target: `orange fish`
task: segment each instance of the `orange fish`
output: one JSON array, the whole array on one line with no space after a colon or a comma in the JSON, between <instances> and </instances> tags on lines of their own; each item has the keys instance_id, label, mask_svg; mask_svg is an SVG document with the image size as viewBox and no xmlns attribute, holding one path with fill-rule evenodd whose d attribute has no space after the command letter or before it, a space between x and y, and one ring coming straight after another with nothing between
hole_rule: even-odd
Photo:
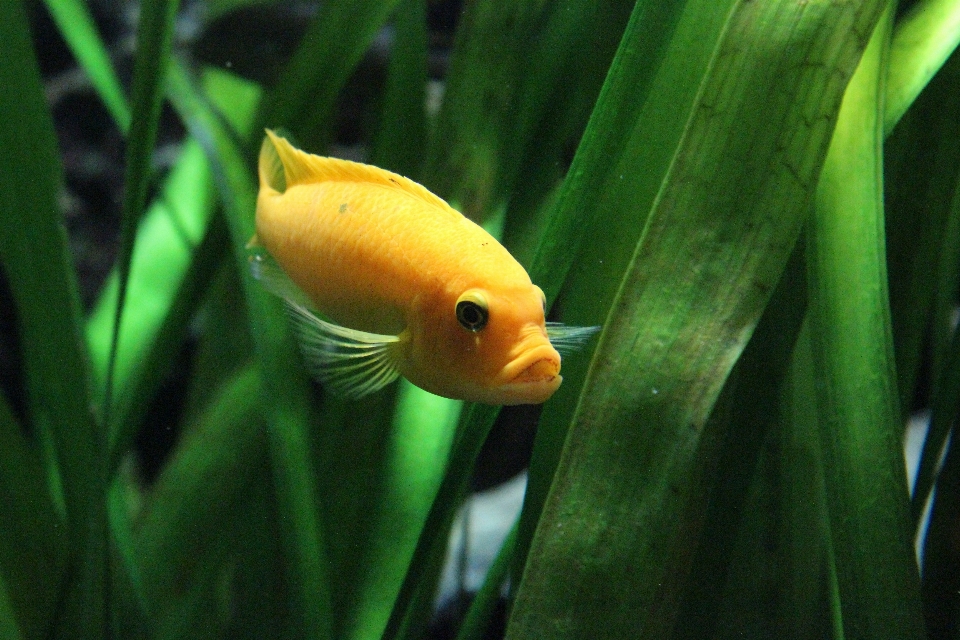
<instances>
[{"instance_id":1,"label":"orange fish","mask_svg":"<svg viewBox=\"0 0 960 640\"><path fill-rule=\"evenodd\" d=\"M254 276L287 303L308 368L322 383L353 399L380 389L401 375L420 388L444 397L503 405L543 403L560 385L561 352L577 348L600 327L576 328L545 322L545 296L520 265L495 238L418 183L374 166L307 154L268 130L259 156L259 192L251 264Z\"/></svg>"}]
</instances>

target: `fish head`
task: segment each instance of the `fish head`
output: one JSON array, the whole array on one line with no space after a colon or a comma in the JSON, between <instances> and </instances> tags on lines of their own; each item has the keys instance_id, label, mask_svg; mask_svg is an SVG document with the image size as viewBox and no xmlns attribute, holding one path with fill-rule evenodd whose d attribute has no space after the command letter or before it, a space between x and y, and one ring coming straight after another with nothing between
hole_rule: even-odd
<instances>
[{"instance_id":1,"label":"fish head","mask_svg":"<svg viewBox=\"0 0 960 640\"><path fill-rule=\"evenodd\" d=\"M542 291L532 283L498 288L470 287L453 290L427 312L432 316L430 335L423 335L418 342L422 351L421 362L430 362L430 371L424 372L431 380L425 380L416 374L408 375L415 384L440 395L489 404L513 405L543 403L554 393L562 381L560 374L561 358L547 336L544 314L545 301Z\"/></svg>"}]
</instances>

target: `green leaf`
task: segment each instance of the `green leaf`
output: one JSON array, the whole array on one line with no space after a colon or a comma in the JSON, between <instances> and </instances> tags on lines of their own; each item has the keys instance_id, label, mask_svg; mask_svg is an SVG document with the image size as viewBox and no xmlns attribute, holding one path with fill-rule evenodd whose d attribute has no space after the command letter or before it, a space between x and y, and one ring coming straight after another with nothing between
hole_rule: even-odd
<instances>
[{"instance_id":1,"label":"green leaf","mask_svg":"<svg viewBox=\"0 0 960 640\"><path fill-rule=\"evenodd\" d=\"M383 640L419 637L428 614L425 610L432 600L436 585L431 579L431 573L445 553L449 529L457 509L466 493L474 464L501 407L470 403L462 413L456 439L450 457L445 474L431 506L383 634Z\"/></svg>"},{"instance_id":2,"label":"green leaf","mask_svg":"<svg viewBox=\"0 0 960 640\"><path fill-rule=\"evenodd\" d=\"M195 142L188 142L167 179L162 191L147 211L137 233L131 261L124 316L118 339L114 368L114 429L111 435L111 468L115 468L117 459L125 452L158 386L174 360L198 300L219 260L224 254L226 235L222 225L209 227L213 212L214 196L209 168L202 150ZM101 385L106 378L118 292L118 273L115 269L106 282L87 323L87 336L94 372Z\"/></svg>"},{"instance_id":3,"label":"green leaf","mask_svg":"<svg viewBox=\"0 0 960 640\"><path fill-rule=\"evenodd\" d=\"M379 638L383 633L420 537L446 471L463 403L431 394L401 380L392 422L388 422L378 431L370 420L363 424L346 424L345 428L353 432L347 444L340 440L340 451L374 437L374 441L362 445L356 453L337 456L347 459L367 475L376 473L377 484L371 489L365 486L371 480L352 476L350 470L338 468L343 464L332 464L333 482L348 483L351 492L363 494L365 499L356 506L369 527L363 537L354 535L350 543L361 552L353 578L357 583L343 607L344 624L340 633L343 638ZM364 450L373 451L378 459L373 466L356 455ZM448 527L446 523L427 534L446 541ZM332 504L326 511L333 515L346 515ZM347 520L342 517L330 520L343 522L341 527L348 528ZM340 583L349 587L351 576L347 575ZM444 505L455 508L459 501L455 500ZM337 497L335 491L328 491L328 499ZM329 434L327 441L332 445L335 434ZM338 502L348 502L345 495ZM365 429L371 434L359 433Z\"/></svg>"},{"instance_id":4,"label":"green leaf","mask_svg":"<svg viewBox=\"0 0 960 640\"><path fill-rule=\"evenodd\" d=\"M622 207L629 202L642 222L653 184L657 195L602 334L531 547L506 637L522 639L549 628L552 637L666 637L671 630L702 516L701 483L716 434L705 430L716 397L754 328L794 246L809 205L845 83L880 12L880 3L800 4L785 2L738 2L711 40L720 39L693 106L683 102L673 108L691 109L679 145L634 147L642 127L631 137L626 156L609 187ZM684 35L706 7L688 2L674 33ZM656 172L662 157L670 170ZM640 148L655 160L640 161Z\"/></svg>"},{"instance_id":5,"label":"green leaf","mask_svg":"<svg viewBox=\"0 0 960 640\"><path fill-rule=\"evenodd\" d=\"M120 130L127 134L130 127L131 118L130 107L112 64L108 51L97 33L94 22L85 4L80 0L46 0L46 5L63 36L81 67L83 68Z\"/></svg>"},{"instance_id":6,"label":"green leaf","mask_svg":"<svg viewBox=\"0 0 960 640\"><path fill-rule=\"evenodd\" d=\"M773 536L765 528L778 529L773 523L780 514L773 505L778 497L779 485L762 482L778 470L757 468L776 463L769 451L781 408L781 396L790 372L791 357L805 314L805 268L802 251L795 250L779 283L745 350L730 374L705 431L722 436L718 441L702 447L713 464L707 466L702 495L706 503L703 526L672 638L676 640L736 634L738 626L754 618L764 618L777 610L770 605L778 600L775 576L766 575L771 545L758 543ZM719 621L724 609L735 611L729 624ZM745 536L744 529L753 526L764 532ZM738 552L748 557L737 566L734 555ZM730 605L745 600L749 603L738 608Z\"/></svg>"},{"instance_id":7,"label":"green leaf","mask_svg":"<svg viewBox=\"0 0 960 640\"><path fill-rule=\"evenodd\" d=\"M503 4L475 1L466 4L452 55L450 72L432 140L425 175L425 183L473 219L484 221L497 213L511 197L540 199L558 177L553 164L564 162L565 146L575 142L623 29L630 7L629 3L564 0L560 2L509 3Z\"/></svg>"},{"instance_id":8,"label":"green leaf","mask_svg":"<svg viewBox=\"0 0 960 640\"><path fill-rule=\"evenodd\" d=\"M912 529L907 507L907 495L886 280L883 227L882 182L882 116L883 78L892 17L892 7L881 21L846 92L817 191L815 215L811 219L808 247L811 325L814 366L820 373L817 397L827 499L836 564L844 637L852 639L888 636L903 638L924 638L920 606L918 573L912 547Z\"/></svg>"},{"instance_id":9,"label":"green leaf","mask_svg":"<svg viewBox=\"0 0 960 640\"><path fill-rule=\"evenodd\" d=\"M542 286L549 300L555 299L569 273L569 286L558 306L567 324L589 326L601 323L607 314L686 122L730 7L714 2L691 4L648 2L637 4L574 160L558 195L530 268L531 278ZM588 352L563 360L564 383L545 408L538 430L518 538L517 571L522 570L533 531L551 483L589 361ZM635 177L621 189L625 174Z\"/></svg>"},{"instance_id":10,"label":"green leaf","mask_svg":"<svg viewBox=\"0 0 960 640\"><path fill-rule=\"evenodd\" d=\"M20 640L22 636L20 629L9 598L9 592L4 583L2 575L0 575L0 637L10 640Z\"/></svg>"}]
</instances>

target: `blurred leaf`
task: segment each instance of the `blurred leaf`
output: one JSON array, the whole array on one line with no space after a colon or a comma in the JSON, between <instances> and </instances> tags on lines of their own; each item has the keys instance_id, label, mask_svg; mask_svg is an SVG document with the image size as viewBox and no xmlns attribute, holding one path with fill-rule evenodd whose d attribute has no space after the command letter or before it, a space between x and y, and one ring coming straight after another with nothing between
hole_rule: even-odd
<instances>
[{"instance_id":1,"label":"blurred leaf","mask_svg":"<svg viewBox=\"0 0 960 640\"><path fill-rule=\"evenodd\" d=\"M882 207L882 121L883 73L892 21L892 6L879 24L846 91L829 152L818 185L815 215L811 219L808 247L811 323L814 365L818 372L817 398L830 526L835 554L844 637L849 639L878 637L921 638L923 634L917 569L911 543L913 530L908 516L906 485L887 290Z\"/></svg>"},{"instance_id":2,"label":"blurred leaf","mask_svg":"<svg viewBox=\"0 0 960 640\"><path fill-rule=\"evenodd\" d=\"M332 115L339 93L375 35L389 16L399 0L342 0L323 3L310 25L296 53L263 103L256 127L286 127L298 139L302 148L322 151L331 136Z\"/></svg>"},{"instance_id":3,"label":"blurred leaf","mask_svg":"<svg viewBox=\"0 0 960 640\"><path fill-rule=\"evenodd\" d=\"M369 422L365 425L344 425L355 432L365 428L373 431L379 438L362 449L381 449L383 458L372 470L378 474L375 489L364 491L363 478L353 478L348 470L335 469L336 481L367 498L360 506L366 512L357 515L370 523L365 538L354 538L352 544L363 549L362 560L352 577L357 583L356 590L345 604L343 614L347 619L340 633L343 638L379 638L383 633L434 499L446 471L462 403L430 394L403 380L399 388L393 421L384 426L390 430L377 432ZM366 436L356 432L349 441L356 446ZM433 534L445 541L448 528L442 527ZM356 464L358 455L339 455ZM349 585L350 576L340 584ZM329 506L327 513L336 513ZM360 469L370 472L366 465Z\"/></svg>"},{"instance_id":4,"label":"blurred leaf","mask_svg":"<svg viewBox=\"0 0 960 640\"><path fill-rule=\"evenodd\" d=\"M619 202L641 207L648 202L645 180L657 180L658 153L670 159L668 170L605 326L530 551L508 629L508 638L528 637L547 627L554 637L665 637L670 633L703 513L700 487L717 434L704 431L716 397L753 330L794 245L809 204L845 84L865 43L860 38L878 19L881 3L797 5L789 2L738 3L726 19L712 63L704 77L679 146L642 148L656 160L623 164L615 182ZM680 35L706 8L689 2L675 32ZM625 42L635 33L630 22Z\"/></svg>"},{"instance_id":5,"label":"blurred leaf","mask_svg":"<svg viewBox=\"0 0 960 640\"><path fill-rule=\"evenodd\" d=\"M210 172L202 149L194 142L188 142L169 176L158 198L152 203L139 227L131 260L126 307L118 340L114 369L114 430L111 436L111 468L115 468L117 459L125 453L156 390L175 358L200 295L206 286L226 246L226 233L222 226L209 227L214 205ZM117 270L113 270L105 285L87 323L87 335L94 371L99 381L105 380L110 352L118 290Z\"/></svg>"},{"instance_id":6,"label":"blurred leaf","mask_svg":"<svg viewBox=\"0 0 960 640\"><path fill-rule=\"evenodd\" d=\"M419 178L427 133L426 111L426 92L428 41L426 0L400 0L396 11L393 28L394 40L389 66L379 127L374 140L370 163L413 179Z\"/></svg>"},{"instance_id":7,"label":"blurred leaf","mask_svg":"<svg viewBox=\"0 0 960 640\"><path fill-rule=\"evenodd\" d=\"M234 566L231 583L232 594L230 624L223 636L232 640L267 640L295 636L289 601L289 588L280 569L284 561L276 501L272 485L269 465L264 463L246 492L242 517L238 518L239 535L236 544Z\"/></svg>"},{"instance_id":8,"label":"blurred leaf","mask_svg":"<svg viewBox=\"0 0 960 640\"><path fill-rule=\"evenodd\" d=\"M203 629L211 637L221 637L214 632L225 623L206 603L224 571L234 543L230 534L243 507L250 483L266 456L265 435L259 409L261 379L255 368L248 365L223 385L195 426L186 434L155 484L135 535L134 571L157 638L194 636Z\"/></svg>"},{"instance_id":9,"label":"blurred leaf","mask_svg":"<svg viewBox=\"0 0 960 640\"><path fill-rule=\"evenodd\" d=\"M130 107L110 59L110 55L98 34L93 20L86 5L80 0L46 0L46 5L77 61L84 70L113 118L118 128L125 133L129 131L131 119Z\"/></svg>"},{"instance_id":10,"label":"blurred leaf","mask_svg":"<svg viewBox=\"0 0 960 640\"><path fill-rule=\"evenodd\" d=\"M450 526L467 490L475 461L501 407L470 403L461 414L456 437L443 479L430 508L382 637L385 640L419 637L429 612L427 608L435 595L435 579L431 581L431 573L445 553Z\"/></svg>"},{"instance_id":11,"label":"blurred leaf","mask_svg":"<svg viewBox=\"0 0 960 640\"><path fill-rule=\"evenodd\" d=\"M280 0L206 0L204 8L208 19L212 21L228 13L247 7L254 5L267 5L278 4Z\"/></svg>"},{"instance_id":12,"label":"blurred leaf","mask_svg":"<svg viewBox=\"0 0 960 640\"><path fill-rule=\"evenodd\" d=\"M126 151L123 210L116 264L119 286L113 329L102 398L104 415L108 430L112 424L115 362L121 322L125 304L136 231L146 207L148 189L152 175L152 157L163 97L163 78L171 46L173 28L178 0L145 0L141 4L137 36L132 95L133 113ZM110 443L108 433L105 442Z\"/></svg>"},{"instance_id":13,"label":"blurred leaf","mask_svg":"<svg viewBox=\"0 0 960 640\"><path fill-rule=\"evenodd\" d=\"M493 3L474 0L467 3L458 30L442 105L431 144L425 178L428 185L474 220L485 221L501 209L516 188L524 197L536 181L538 172L531 172L527 166L542 162L540 170L562 161L563 144L578 134L620 37L630 9L630 3L571 0L547 3ZM535 192L540 198L551 184L537 184ZM547 177L558 178L554 171L546 171Z\"/></svg>"},{"instance_id":14,"label":"blurred leaf","mask_svg":"<svg viewBox=\"0 0 960 640\"><path fill-rule=\"evenodd\" d=\"M5 19L0 22L0 38L4 42L5 55L0 58L0 79L8 88L0 97L0 145L6 150L0 161L0 208L5 222L0 233L0 255L16 305L28 401L30 427L49 448L44 448L45 475L58 492L62 486L74 563L71 574L74 578L60 623L76 634L95 637L103 633L105 624L103 571L105 562L103 494L97 473L99 430L92 417L77 290L57 201L61 180L54 129L44 99L22 3L6 0L0 6ZM43 535L57 536L52 530ZM61 502L55 493L54 504Z\"/></svg>"},{"instance_id":15,"label":"blurred leaf","mask_svg":"<svg viewBox=\"0 0 960 640\"><path fill-rule=\"evenodd\" d=\"M25 437L5 398L0 393L0 512L4 513L0 521L0 587L5 592L0 594L0 638L10 637L3 633L3 620L8 617L10 625L22 629L24 638L39 638L45 634L59 598L68 557L67 539L62 520L53 508L40 458ZM3 611L6 604L9 612Z\"/></svg>"},{"instance_id":16,"label":"blurred leaf","mask_svg":"<svg viewBox=\"0 0 960 640\"><path fill-rule=\"evenodd\" d=\"M2 575L0 575L0 636L8 640L19 640L23 637L19 627L10 602L9 593L4 582Z\"/></svg>"},{"instance_id":17,"label":"blurred leaf","mask_svg":"<svg viewBox=\"0 0 960 640\"><path fill-rule=\"evenodd\" d=\"M249 328L263 379L261 395L264 417L268 425L268 439L281 527L282 546L286 563L285 571L290 591L292 624L308 638L328 638L333 627L328 563L323 522L318 511L316 474L310 452L309 428L317 422L311 406L310 388L279 300L263 290L247 272L246 244L253 235L256 187L239 139L213 109L204 95L199 94L180 64L171 67L170 90L175 104L191 133L207 152L225 210L237 269L241 273L249 320ZM245 108L256 95L248 84L226 73L209 70L205 75L205 95L214 96L224 113Z\"/></svg>"},{"instance_id":18,"label":"blurred leaf","mask_svg":"<svg viewBox=\"0 0 960 640\"><path fill-rule=\"evenodd\" d=\"M906 14L898 20L891 40L886 77L883 124L885 133L889 134L912 103L960 43L960 0L920 0L914 4Z\"/></svg>"}]
</instances>

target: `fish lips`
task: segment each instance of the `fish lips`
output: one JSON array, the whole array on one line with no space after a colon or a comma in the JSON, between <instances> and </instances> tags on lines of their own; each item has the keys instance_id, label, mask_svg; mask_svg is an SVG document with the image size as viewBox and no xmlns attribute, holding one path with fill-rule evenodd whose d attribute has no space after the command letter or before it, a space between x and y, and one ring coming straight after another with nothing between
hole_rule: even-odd
<instances>
[{"instance_id":1,"label":"fish lips","mask_svg":"<svg viewBox=\"0 0 960 640\"><path fill-rule=\"evenodd\" d=\"M503 381L496 390L503 395L502 404L508 405L525 404L539 404L545 402L557 389L563 380L560 374L560 356L548 342L524 351L521 355L510 362L503 370L500 377Z\"/></svg>"}]
</instances>

